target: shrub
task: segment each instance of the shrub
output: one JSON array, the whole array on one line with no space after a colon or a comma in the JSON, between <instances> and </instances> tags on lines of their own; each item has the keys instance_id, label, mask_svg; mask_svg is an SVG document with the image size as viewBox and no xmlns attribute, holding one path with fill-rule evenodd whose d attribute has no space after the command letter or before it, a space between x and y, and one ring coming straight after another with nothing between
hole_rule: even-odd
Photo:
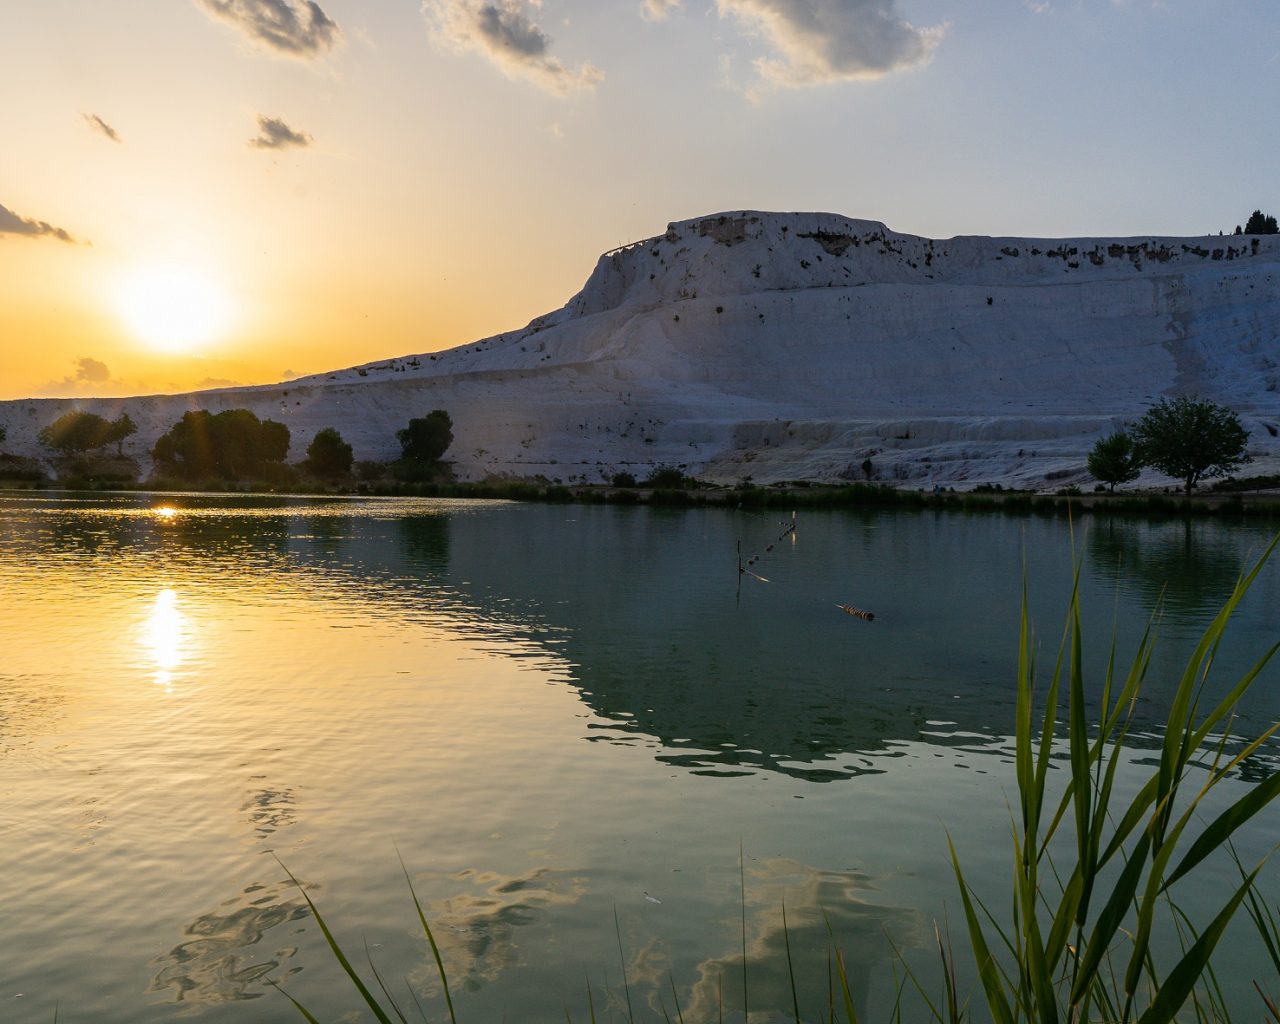
<instances>
[{"instance_id":1,"label":"shrub","mask_svg":"<svg viewBox=\"0 0 1280 1024\"><path fill-rule=\"evenodd\" d=\"M651 474L644 482L644 486L651 488L668 490L685 488L689 481L680 469L670 466L660 466L655 468Z\"/></svg>"},{"instance_id":2,"label":"shrub","mask_svg":"<svg viewBox=\"0 0 1280 1024\"><path fill-rule=\"evenodd\" d=\"M396 436L401 445L403 459L409 462L433 464L439 461L453 441L451 416L445 411L437 408L424 417L411 419L407 427L398 431Z\"/></svg>"},{"instance_id":3,"label":"shrub","mask_svg":"<svg viewBox=\"0 0 1280 1024\"><path fill-rule=\"evenodd\" d=\"M619 472L614 474L611 480L612 486L619 488L635 488L637 484L636 478L629 472Z\"/></svg>"},{"instance_id":4,"label":"shrub","mask_svg":"<svg viewBox=\"0 0 1280 1024\"><path fill-rule=\"evenodd\" d=\"M307 450L307 457L304 464L307 471L317 476L333 478L349 475L353 464L353 447L343 439L339 431L331 426L317 432Z\"/></svg>"},{"instance_id":5,"label":"shrub","mask_svg":"<svg viewBox=\"0 0 1280 1024\"><path fill-rule=\"evenodd\" d=\"M1108 486L1109 491L1114 492L1115 486L1136 479L1141 470L1141 463L1133 440L1125 431L1118 431L1097 441L1088 457L1087 466L1091 475Z\"/></svg>"}]
</instances>

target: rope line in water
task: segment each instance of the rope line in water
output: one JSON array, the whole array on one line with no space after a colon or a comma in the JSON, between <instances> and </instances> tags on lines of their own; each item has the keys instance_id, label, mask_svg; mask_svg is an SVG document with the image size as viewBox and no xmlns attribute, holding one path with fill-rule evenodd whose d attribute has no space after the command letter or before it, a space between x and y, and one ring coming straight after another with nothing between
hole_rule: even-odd
<instances>
[{"instance_id":1,"label":"rope line in water","mask_svg":"<svg viewBox=\"0 0 1280 1024\"><path fill-rule=\"evenodd\" d=\"M753 556L744 564L741 558L741 541L737 543L739 584L743 575L749 576L763 583L770 583L768 579L756 573L751 568L766 554L771 553L776 545L790 536L794 541L796 534L796 514L793 510L790 522L782 534L773 542L767 545L762 553ZM835 606L851 617L868 622L874 621L875 613L849 604L843 604L836 602Z\"/></svg>"}]
</instances>

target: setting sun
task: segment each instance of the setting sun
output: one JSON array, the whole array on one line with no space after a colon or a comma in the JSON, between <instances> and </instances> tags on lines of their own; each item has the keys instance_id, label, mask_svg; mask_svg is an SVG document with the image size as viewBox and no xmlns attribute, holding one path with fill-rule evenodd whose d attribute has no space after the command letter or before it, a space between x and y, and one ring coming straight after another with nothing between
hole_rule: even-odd
<instances>
[{"instance_id":1,"label":"setting sun","mask_svg":"<svg viewBox=\"0 0 1280 1024\"><path fill-rule=\"evenodd\" d=\"M230 305L226 294L205 274L188 266L168 264L150 267L136 271L127 278L120 293L120 310L126 322L139 339L154 349L170 352L183 352L216 340L226 328L230 319Z\"/></svg>"}]
</instances>

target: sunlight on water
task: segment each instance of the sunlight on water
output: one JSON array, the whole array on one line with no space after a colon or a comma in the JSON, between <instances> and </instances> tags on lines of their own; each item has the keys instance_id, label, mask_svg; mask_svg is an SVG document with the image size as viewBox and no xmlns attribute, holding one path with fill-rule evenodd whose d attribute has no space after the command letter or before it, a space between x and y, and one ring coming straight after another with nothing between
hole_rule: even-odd
<instances>
[{"instance_id":1,"label":"sunlight on water","mask_svg":"<svg viewBox=\"0 0 1280 1024\"><path fill-rule=\"evenodd\" d=\"M185 619L178 606L177 594L171 588L166 588L157 593L142 631L140 641L155 665L155 683L168 691L172 691L173 671L182 663L185 640Z\"/></svg>"}]
</instances>

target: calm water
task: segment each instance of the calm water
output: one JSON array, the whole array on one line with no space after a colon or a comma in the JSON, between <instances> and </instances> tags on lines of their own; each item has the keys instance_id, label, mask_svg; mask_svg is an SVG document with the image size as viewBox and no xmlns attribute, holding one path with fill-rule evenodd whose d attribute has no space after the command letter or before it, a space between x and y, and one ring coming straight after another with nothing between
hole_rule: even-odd
<instances>
[{"instance_id":1,"label":"calm water","mask_svg":"<svg viewBox=\"0 0 1280 1024\"><path fill-rule=\"evenodd\" d=\"M1057 647L1074 552L1085 562L1086 629L1101 649L1117 620L1121 650L1129 650L1163 593L1162 648L1138 717L1158 721L1181 659L1269 532L1214 523L1091 523L1072 534L1066 520L931 513L801 513L796 540L779 542L738 589L735 546L758 553L784 531L779 514L383 499L330 500L137 495L0 499L0 1021L72 1021L298 1021L271 978L334 1021L355 1008L279 859L305 883L353 954L365 940L385 977L440 1002L396 858L402 854L438 934L466 1022L584 1020L588 977L598 1001L623 1000L615 909L638 1022L659 1020L673 980L687 1020L714 1018L720 976L729 1020L742 1020L738 843L744 848L752 1021L781 1019L788 1006L780 910L783 897L808 1014L826 1003L825 907L851 967L859 1001L875 1020L892 999L890 935L928 975L933 921L957 907L944 844L950 828L968 870L997 898L1007 886L1010 721L1023 564L1046 662ZM1215 675L1225 683L1280 637L1280 562L1269 565L1241 612ZM1269 668L1236 726L1252 735L1280 717L1280 676ZM1274 842L1279 817L1268 812L1240 843L1247 860ZM1263 968L1237 951L1231 981L1252 1013L1249 979ZM1251 760L1233 792L1274 769L1274 750ZM844 602L875 611L874 624L841 613Z\"/></svg>"}]
</instances>

